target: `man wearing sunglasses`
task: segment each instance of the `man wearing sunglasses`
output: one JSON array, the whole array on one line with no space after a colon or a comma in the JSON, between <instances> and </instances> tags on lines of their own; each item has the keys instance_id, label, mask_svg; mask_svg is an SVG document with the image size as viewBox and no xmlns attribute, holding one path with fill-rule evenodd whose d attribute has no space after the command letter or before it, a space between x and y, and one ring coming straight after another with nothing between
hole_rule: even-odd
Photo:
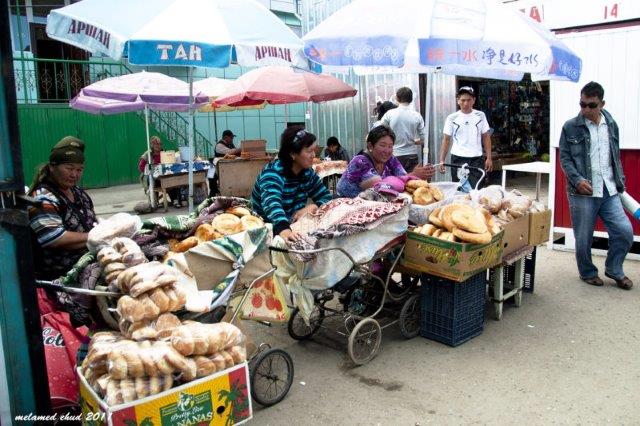
<instances>
[{"instance_id":1,"label":"man wearing sunglasses","mask_svg":"<svg viewBox=\"0 0 640 426\"><path fill-rule=\"evenodd\" d=\"M580 114L564 123L560 139L560 162L567 179L567 188L576 248L576 257L580 278L588 284L596 286L603 286L604 282L598 275L598 268L592 263L591 248L596 220L599 216L604 223L609 235L609 247L605 264L605 275L615 281L618 287L628 290L632 289L633 283L623 272L623 262L633 243L633 232L631 224L624 211L618 194L623 193L625 179L622 168L619 149L619 129L611 114L604 109L604 89L599 83L591 82L583 87L580 94Z\"/></svg>"}]
</instances>

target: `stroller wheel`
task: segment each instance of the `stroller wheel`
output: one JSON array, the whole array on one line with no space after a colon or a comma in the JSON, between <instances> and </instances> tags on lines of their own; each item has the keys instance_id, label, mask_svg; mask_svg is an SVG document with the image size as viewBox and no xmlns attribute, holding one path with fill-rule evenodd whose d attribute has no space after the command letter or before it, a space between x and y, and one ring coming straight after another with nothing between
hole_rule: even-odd
<instances>
[{"instance_id":1,"label":"stroller wheel","mask_svg":"<svg viewBox=\"0 0 640 426\"><path fill-rule=\"evenodd\" d=\"M358 365L362 365L367 363L374 358L378 351L381 341L381 328L378 322L371 318L365 318L357 324L349 336L348 345L348 353L354 363Z\"/></svg>"},{"instance_id":2,"label":"stroller wheel","mask_svg":"<svg viewBox=\"0 0 640 426\"><path fill-rule=\"evenodd\" d=\"M399 325L402 336L408 339L415 337L419 334L420 328L420 298L418 294L414 294L405 301L401 309L399 316Z\"/></svg>"},{"instance_id":3,"label":"stroller wheel","mask_svg":"<svg viewBox=\"0 0 640 426\"><path fill-rule=\"evenodd\" d=\"M308 326L302 317L298 308L294 309L288 323L288 332L291 337L296 340L304 340L310 338L320 327L325 317L325 310L319 306L316 305L310 315L309 324Z\"/></svg>"},{"instance_id":4,"label":"stroller wheel","mask_svg":"<svg viewBox=\"0 0 640 426\"><path fill-rule=\"evenodd\" d=\"M294 373L293 361L288 353L281 349L276 348L266 350L258 354L250 363L250 372L251 394L252 398L261 405L266 407L274 405L281 401L287 394L293 381Z\"/></svg>"}]
</instances>

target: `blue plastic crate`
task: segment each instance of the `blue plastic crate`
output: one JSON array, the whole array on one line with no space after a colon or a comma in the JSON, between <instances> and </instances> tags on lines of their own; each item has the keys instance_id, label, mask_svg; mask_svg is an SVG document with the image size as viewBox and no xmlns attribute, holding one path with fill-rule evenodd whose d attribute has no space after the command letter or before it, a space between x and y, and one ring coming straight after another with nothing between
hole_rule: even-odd
<instances>
[{"instance_id":1,"label":"blue plastic crate","mask_svg":"<svg viewBox=\"0 0 640 426\"><path fill-rule=\"evenodd\" d=\"M455 347L482 333L484 325L484 316L486 285L486 272L482 271L463 282L457 282L425 274L422 275L421 298L421 321L420 334L424 337Z\"/></svg>"}]
</instances>

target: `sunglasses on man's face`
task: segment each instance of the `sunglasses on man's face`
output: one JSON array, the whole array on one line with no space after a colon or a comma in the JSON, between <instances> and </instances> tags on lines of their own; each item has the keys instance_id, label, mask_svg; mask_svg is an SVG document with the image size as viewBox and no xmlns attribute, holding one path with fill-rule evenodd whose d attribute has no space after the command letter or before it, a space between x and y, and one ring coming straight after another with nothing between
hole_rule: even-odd
<instances>
[{"instance_id":1,"label":"sunglasses on man's face","mask_svg":"<svg viewBox=\"0 0 640 426\"><path fill-rule=\"evenodd\" d=\"M581 108L587 108L594 109L598 107L599 105L599 103L595 102L590 102L588 103L581 101L580 100L579 104Z\"/></svg>"}]
</instances>

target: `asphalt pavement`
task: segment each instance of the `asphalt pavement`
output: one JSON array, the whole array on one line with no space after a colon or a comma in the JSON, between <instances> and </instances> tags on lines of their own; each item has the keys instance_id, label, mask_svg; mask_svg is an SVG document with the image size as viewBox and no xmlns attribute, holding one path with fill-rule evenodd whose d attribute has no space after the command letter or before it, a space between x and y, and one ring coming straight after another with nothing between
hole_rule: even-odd
<instances>
[{"instance_id":1,"label":"asphalt pavement","mask_svg":"<svg viewBox=\"0 0 640 426\"><path fill-rule=\"evenodd\" d=\"M286 398L275 406L264 408L254 404L254 425L337 425L512 424L640 424L640 262L627 260L624 271L637 285L630 291L621 290L605 277L605 287L593 287L579 280L573 253L549 250L541 246L538 250L533 294L525 294L520 308L507 303L500 321L494 319L492 306L487 302L486 317L482 334L455 348L420 337L405 341L396 325L384 329L379 353L370 363L357 367L353 365L347 353L346 338L335 333L338 323L330 323L309 341L297 342L288 336L285 323L268 326L245 321L246 330L257 343L263 342L284 349L292 356L295 368L293 384ZM139 184L90 191L99 215L105 217L120 211L132 211L135 204L145 198ZM529 195L535 190L535 180L529 176L506 181L508 186L517 187ZM603 271L604 257L595 257L595 264ZM185 213L187 208L177 209L171 208L167 214ZM147 216L166 214L160 210Z\"/></svg>"}]
</instances>

